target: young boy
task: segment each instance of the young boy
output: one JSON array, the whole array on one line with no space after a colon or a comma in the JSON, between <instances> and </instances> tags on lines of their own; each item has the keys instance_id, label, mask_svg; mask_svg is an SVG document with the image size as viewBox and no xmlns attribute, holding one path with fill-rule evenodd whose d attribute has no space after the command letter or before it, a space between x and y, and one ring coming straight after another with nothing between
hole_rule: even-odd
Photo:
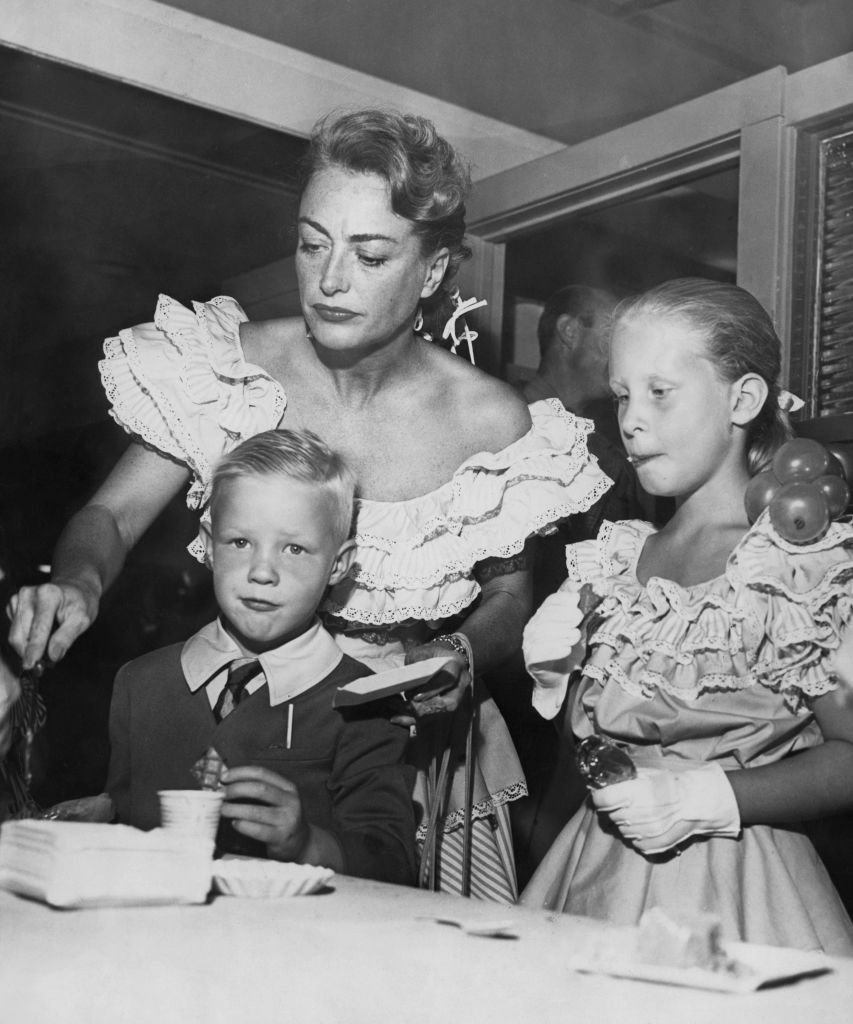
<instances>
[{"instance_id":1,"label":"young boy","mask_svg":"<svg viewBox=\"0 0 853 1024\"><path fill-rule=\"evenodd\" d=\"M111 758L107 786L121 821L145 829L159 825L158 789L196 787L193 770L213 748L228 766L222 778L226 795L218 845L223 852L251 852L274 859L326 865L344 873L409 885L415 877L413 781L402 761L408 732L390 723L375 705L336 711L331 705L336 687L370 673L367 667L343 654L315 616L326 586L345 577L352 559L353 478L340 459L308 431L271 430L249 439L223 458L213 474L209 523L201 526L220 616L184 643L154 651L122 667L116 679L110 715ZM250 681L225 687L234 661Z\"/></svg>"}]
</instances>

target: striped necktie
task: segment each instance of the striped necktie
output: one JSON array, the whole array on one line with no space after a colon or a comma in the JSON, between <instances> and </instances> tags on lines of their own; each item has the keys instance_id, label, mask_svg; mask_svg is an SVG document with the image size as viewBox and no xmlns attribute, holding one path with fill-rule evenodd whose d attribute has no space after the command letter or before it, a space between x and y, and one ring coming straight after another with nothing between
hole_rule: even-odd
<instances>
[{"instance_id":1,"label":"striped necktie","mask_svg":"<svg viewBox=\"0 0 853 1024\"><path fill-rule=\"evenodd\" d=\"M240 702L248 696L246 689L247 684L262 671L259 659L234 659L229 667L227 681L215 704L213 711L216 721L221 721L229 715Z\"/></svg>"}]
</instances>

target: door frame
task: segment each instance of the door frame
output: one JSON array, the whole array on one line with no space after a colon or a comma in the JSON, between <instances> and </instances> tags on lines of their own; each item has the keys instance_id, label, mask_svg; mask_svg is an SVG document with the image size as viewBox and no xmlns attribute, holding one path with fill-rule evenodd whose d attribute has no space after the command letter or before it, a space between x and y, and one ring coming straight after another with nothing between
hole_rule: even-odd
<instances>
[{"instance_id":1,"label":"door frame","mask_svg":"<svg viewBox=\"0 0 853 1024\"><path fill-rule=\"evenodd\" d=\"M579 144L479 181L469 211L472 231L490 242L504 244L515 236L573 214L636 199L736 163L740 165L737 282L757 296L773 317L785 346L788 342L788 297L783 213L790 195L793 160L792 138L783 120L786 69L778 67Z\"/></svg>"}]
</instances>

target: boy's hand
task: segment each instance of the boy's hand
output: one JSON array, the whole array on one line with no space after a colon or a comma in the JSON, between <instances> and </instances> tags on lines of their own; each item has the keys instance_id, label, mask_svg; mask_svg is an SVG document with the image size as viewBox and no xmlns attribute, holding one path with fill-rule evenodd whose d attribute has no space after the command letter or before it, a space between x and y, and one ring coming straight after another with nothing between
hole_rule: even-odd
<instances>
[{"instance_id":1,"label":"boy's hand","mask_svg":"<svg viewBox=\"0 0 853 1024\"><path fill-rule=\"evenodd\" d=\"M301 798L295 785L271 770L257 766L247 765L228 769L223 775L221 780L225 787L225 801L222 806L222 816L230 818L237 832L266 844L268 857L282 861L297 861L303 856L311 835L310 826L304 817Z\"/></svg>"}]
</instances>

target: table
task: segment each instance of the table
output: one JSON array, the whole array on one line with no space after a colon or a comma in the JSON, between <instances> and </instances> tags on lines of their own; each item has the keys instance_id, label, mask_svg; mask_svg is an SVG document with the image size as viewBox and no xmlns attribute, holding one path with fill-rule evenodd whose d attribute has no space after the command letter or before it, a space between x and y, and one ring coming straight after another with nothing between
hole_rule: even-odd
<instances>
[{"instance_id":1,"label":"table","mask_svg":"<svg viewBox=\"0 0 853 1024\"><path fill-rule=\"evenodd\" d=\"M205 905L95 909L62 911L0 891L0 1017L11 1024L148 1024L233 1024L236 1020L256 1024L379 1024L383 1022L469 1024L574 1024L735 1024L742 1022L848 1024L853 1020L853 960L834 960L832 973L748 994L722 994L574 972L565 967L568 957L587 948L613 926L587 919L490 904L338 876L326 893L273 900L248 900L218 896ZM480 920L511 920L516 938L481 938L435 921L442 916Z\"/></svg>"}]
</instances>

